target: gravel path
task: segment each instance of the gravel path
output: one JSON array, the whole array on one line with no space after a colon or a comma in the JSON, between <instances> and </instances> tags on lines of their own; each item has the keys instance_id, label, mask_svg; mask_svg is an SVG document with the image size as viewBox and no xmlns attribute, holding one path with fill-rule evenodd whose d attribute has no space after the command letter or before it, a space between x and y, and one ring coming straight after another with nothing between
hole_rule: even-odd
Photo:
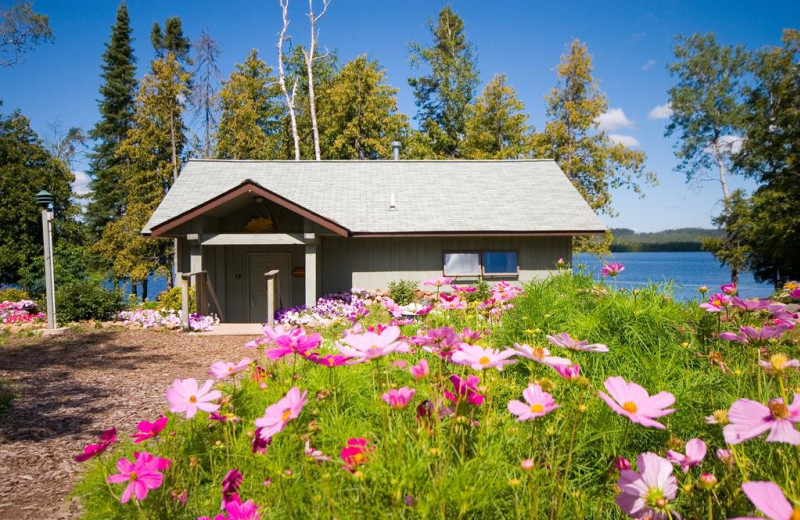
<instances>
[{"instance_id":1,"label":"gravel path","mask_svg":"<svg viewBox=\"0 0 800 520\"><path fill-rule=\"evenodd\" d=\"M166 408L165 391L174 378L203 378L209 365L216 360L238 360L246 354L240 347L251 338L220 336L203 337L174 332L137 331L116 332L99 331L81 333L71 332L63 336L50 338L12 338L6 346L0 347L0 380L17 395L10 408L0 419L0 519L33 520L79 518L80 506L66 497L80 475L81 466L72 459L102 431L113 426L117 428L120 439L132 432L139 420L154 418Z\"/></svg>"}]
</instances>

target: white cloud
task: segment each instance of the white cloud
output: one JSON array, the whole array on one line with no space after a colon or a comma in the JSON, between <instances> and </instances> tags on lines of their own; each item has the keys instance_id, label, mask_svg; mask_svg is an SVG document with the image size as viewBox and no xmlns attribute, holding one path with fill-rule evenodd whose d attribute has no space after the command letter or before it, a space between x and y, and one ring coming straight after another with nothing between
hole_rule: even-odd
<instances>
[{"instance_id":1,"label":"white cloud","mask_svg":"<svg viewBox=\"0 0 800 520\"><path fill-rule=\"evenodd\" d=\"M611 108L596 118L595 121L598 125L599 129L605 131L613 131L621 128L632 127L634 123L630 120L629 120L621 108Z\"/></svg>"},{"instance_id":2,"label":"white cloud","mask_svg":"<svg viewBox=\"0 0 800 520\"><path fill-rule=\"evenodd\" d=\"M719 138L718 142L720 150L723 155L733 155L739 153L741 150L744 138L738 136L728 135L724 135ZM713 147L710 145L705 148L706 153L711 154L715 153Z\"/></svg>"},{"instance_id":3,"label":"white cloud","mask_svg":"<svg viewBox=\"0 0 800 520\"><path fill-rule=\"evenodd\" d=\"M621 144L629 148L635 147L639 147L639 142L633 137L628 135L614 134L608 134L608 138L615 143Z\"/></svg>"},{"instance_id":4,"label":"white cloud","mask_svg":"<svg viewBox=\"0 0 800 520\"><path fill-rule=\"evenodd\" d=\"M72 188L74 192L78 195L83 195L87 194L91 191L89 185L91 179L85 172L79 171L72 171L73 175L75 175L75 180L72 184Z\"/></svg>"},{"instance_id":5,"label":"white cloud","mask_svg":"<svg viewBox=\"0 0 800 520\"><path fill-rule=\"evenodd\" d=\"M669 102L662 105L655 106L648 114L649 119L668 119L672 116L673 111Z\"/></svg>"},{"instance_id":6,"label":"white cloud","mask_svg":"<svg viewBox=\"0 0 800 520\"><path fill-rule=\"evenodd\" d=\"M641 67L641 71L647 71L653 67L656 63L655 59L650 59Z\"/></svg>"}]
</instances>

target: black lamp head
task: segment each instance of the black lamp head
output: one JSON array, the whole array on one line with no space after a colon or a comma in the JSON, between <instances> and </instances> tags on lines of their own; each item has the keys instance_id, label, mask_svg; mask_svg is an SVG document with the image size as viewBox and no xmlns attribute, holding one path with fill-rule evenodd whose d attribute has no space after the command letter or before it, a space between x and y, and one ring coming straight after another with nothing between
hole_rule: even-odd
<instances>
[{"instance_id":1,"label":"black lamp head","mask_svg":"<svg viewBox=\"0 0 800 520\"><path fill-rule=\"evenodd\" d=\"M45 190L42 190L35 195L36 204L41 207L50 208L54 202L55 198L53 194Z\"/></svg>"}]
</instances>

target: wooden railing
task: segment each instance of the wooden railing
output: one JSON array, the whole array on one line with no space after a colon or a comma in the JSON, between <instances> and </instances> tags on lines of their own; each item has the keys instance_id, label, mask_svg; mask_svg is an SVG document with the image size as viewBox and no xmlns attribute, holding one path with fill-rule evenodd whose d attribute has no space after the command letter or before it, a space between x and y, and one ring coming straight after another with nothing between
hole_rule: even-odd
<instances>
[{"instance_id":1,"label":"wooden railing","mask_svg":"<svg viewBox=\"0 0 800 520\"><path fill-rule=\"evenodd\" d=\"M267 301L267 322L270 327L274 327L274 316L276 311L280 306L280 291L279 270L271 270L265 274L266 281Z\"/></svg>"},{"instance_id":2,"label":"wooden railing","mask_svg":"<svg viewBox=\"0 0 800 520\"><path fill-rule=\"evenodd\" d=\"M209 303L208 297L210 296L220 320L224 321L223 313L207 271L196 271L198 272L181 273L182 285L182 325L185 329L189 327L189 290L190 280L194 277L195 296L197 313L204 315L210 314Z\"/></svg>"}]
</instances>

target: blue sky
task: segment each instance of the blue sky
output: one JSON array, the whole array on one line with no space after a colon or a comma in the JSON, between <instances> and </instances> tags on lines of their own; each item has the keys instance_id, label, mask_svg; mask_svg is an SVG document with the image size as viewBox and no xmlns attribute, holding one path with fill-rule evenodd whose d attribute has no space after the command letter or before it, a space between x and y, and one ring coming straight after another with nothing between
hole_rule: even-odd
<instances>
[{"instance_id":1,"label":"blue sky","mask_svg":"<svg viewBox=\"0 0 800 520\"><path fill-rule=\"evenodd\" d=\"M602 217L609 226L648 231L691 226L708 227L719 208L720 187L716 181L690 187L674 169L673 141L663 136L666 120L655 118L654 109L665 104L672 81L666 69L676 34L713 31L724 44L742 44L749 48L778 44L783 27L800 27L800 4L796 1L745 2L737 1L640 1L574 2L452 0L448 4L464 19L467 35L476 47L482 83L497 73L506 73L538 130L545 126L543 97L556 82L555 67L568 42L576 38L585 42L594 58L595 75L609 100L608 131L648 155L647 167L658 174L660 186L647 189L643 200L623 189L614 193L613 205L619 214L617 218ZM3 114L18 108L31 119L34 129L46 138L51 122L91 129L98 117L97 104L101 58L119 2L107 0L80 1L36 0L35 9L50 16L57 42L38 47L22 64L0 70L0 96ZM343 62L364 53L385 66L389 83L400 89L398 97L401 111L412 116L416 112L407 78L418 73L409 66L408 49L410 41L430 42L427 19L434 18L446 2L419 0L334 0L320 25L322 46L337 50ZM255 47L266 60L274 65L276 35L281 24L278 0L180 1L130 0L128 4L131 15L140 75L146 70L153 53L148 37L153 23L174 15L182 18L186 34L195 39L203 28L222 44L221 67L225 75ZM297 43L307 41L306 0L292 0L290 32ZM747 182L736 179L732 185L753 188ZM86 162L79 159L75 168L82 171Z\"/></svg>"}]
</instances>

